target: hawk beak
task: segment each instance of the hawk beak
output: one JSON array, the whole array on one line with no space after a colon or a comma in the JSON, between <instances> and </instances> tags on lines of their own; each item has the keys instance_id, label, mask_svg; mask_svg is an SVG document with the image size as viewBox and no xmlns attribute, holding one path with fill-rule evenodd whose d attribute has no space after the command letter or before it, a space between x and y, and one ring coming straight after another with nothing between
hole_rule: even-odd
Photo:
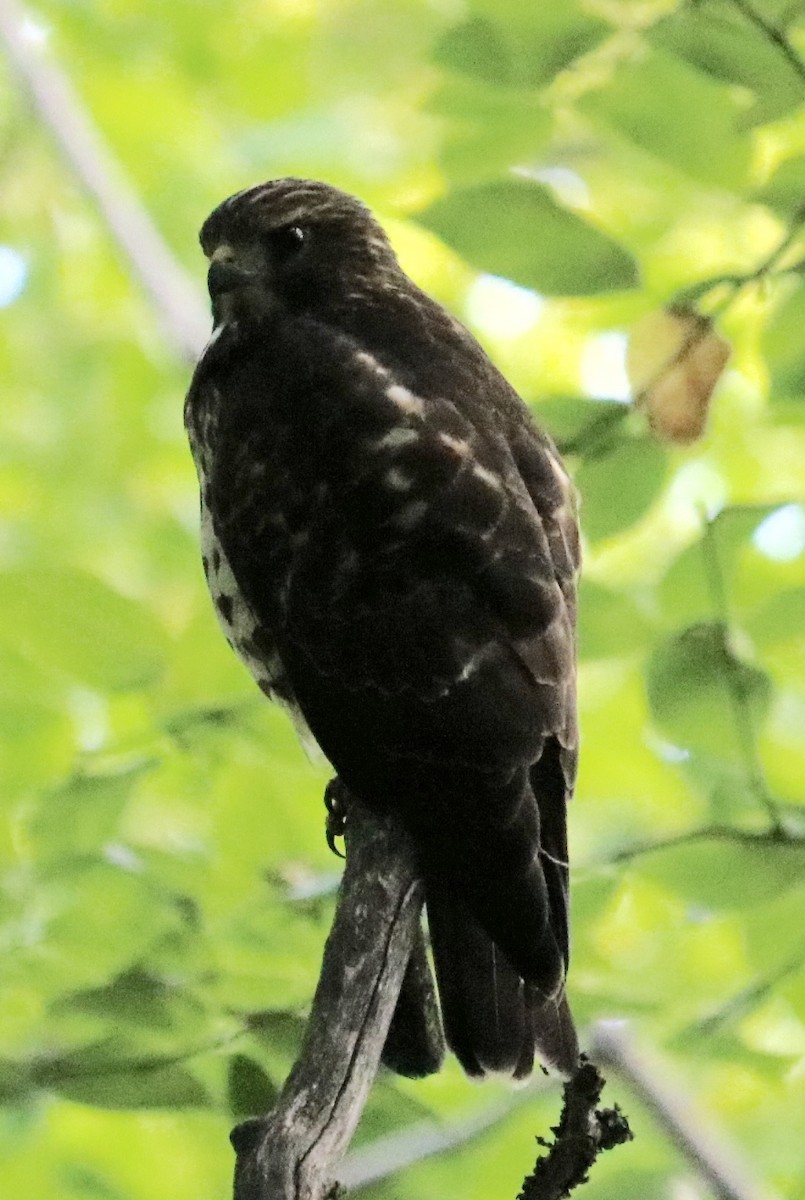
<instances>
[{"instance_id":1,"label":"hawk beak","mask_svg":"<svg viewBox=\"0 0 805 1200\"><path fill-rule=\"evenodd\" d=\"M248 269L238 258L232 246L224 243L216 248L211 257L208 273L208 289L212 300L255 282L255 272Z\"/></svg>"},{"instance_id":2,"label":"hawk beak","mask_svg":"<svg viewBox=\"0 0 805 1200\"><path fill-rule=\"evenodd\" d=\"M234 291L253 281L253 273L246 270L234 262L213 261L209 267L207 280L209 293L212 299L224 294Z\"/></svg>"}]
</instances>

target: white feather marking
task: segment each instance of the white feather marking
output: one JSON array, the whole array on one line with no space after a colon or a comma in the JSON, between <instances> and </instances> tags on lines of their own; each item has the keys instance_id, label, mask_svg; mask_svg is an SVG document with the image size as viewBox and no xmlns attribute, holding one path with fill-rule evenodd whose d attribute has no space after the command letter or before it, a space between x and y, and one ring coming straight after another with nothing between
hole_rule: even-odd
<instances>
[{"instance_id":1,"label":"white feather marking","mask_svg":"<svg viewBox=\"0 0 805 1200\"><path fill-rule=\"evenodd\" d=\"M394 384L386 390L386 397L405 413L417 416L422 416L424 412L424 401L402 385Z\"/></svg>"},{"instance_id":2,"label":"white feather marking","mask_svg":"<svg viewBox=\"0 0 805 1200\"><path fill-rule=\"evenodd\" d=\"M373 355L365 351L361 351L356 354L356 361L363 366L367 367L375 373L385 377L389 375L386 370Z\"/></svg>"},{"instance_id":3,"label":"white feather marking","mask_svg":"<svg viewBox=\"0 0 805 1200\"><path fill-rule=\"evenodd\" d=\"M543 848L541 846L539 850L539 855L555 864L556 865L565 868L569 868L569 863L552 855Z\"/></svg>"},{"instance_id":4,"label":"white feather marking","mask_svg":"<svg viewBox=\"0 0 805 1200\"><path fill-rule=\"evenodd\" d=\"M563 489L567 491L570 481L568 475L559 461L554 455L548 452L548 457L549 463L554 474Z\"/></svg>"},{"instance_id":5,"label":"white feather marking","mask_svg":"<svg viewBox=\"0 0 805 1200\"><path fill-rule=\"evenodd\" d=\"M373 449L377 451L394 450L399 449L419 439L418 431L406 426L396 426L373 444Z\"/></svg>"},{"instance_id":6,"label":"white feather marking","mask_svg":"<svg viewBox=\"0 0 805 1200\"><path fill-rule=\"evenodd\" d=\"M409 490L413 485L413 479L408 475L397 468L393 466L386 474L384 478L384 482L387 487L392 490L402 492Z\"/></svg>"},{"instance_id":7,"label":"white feather marking","mask_svg":"<svg viewBox=\"0 0 805 1200\"><path fill-rule=\"evenodd\" d=\"M440 432L438 435L440 441L454 453L460 457L465 458L471 455L471 448L469 443L463 439L456 438L445 432Z\"/></svg>"},{"instance_id":8,"label":"white feather marking","mask_svg":"<svg viewBox=\"0 0 805 1200\"><path fill-rule=\"evenodd\" d=\"M501 486L500 480L495 474L479 464L473 465L473 475L486 485L496 490L500 490Z\"/></svg>"},{"instance_id":9,"label":"white feather marking","mask_svg":"<svg viewBox=\"0 0 805 1200\"><path fill-rule=\"evenodd\" d=\"M218 341L224 331L227 327L225 323L215 326L201 354L200 359L203 360L208 353Z\"/></svg>"},{"instance_id":10,"label":"white feather marking","mask_svg":"<svg viewBox=\"0 0 805 1200\"><path fill-rule=\"evenodd\" d=\"M483 647L468 658L457 677L455 682L462 682L469 678L478 668L487 647Z\"/></svg>"},{"instance_id":11,"label":"white feather marking","mask_svg":"<svg viewBox=\"0 0 805 1200\"><path fill-rule=\"evenodd\" d=\"M223 262L231 262L235 257L235 252L232 246L228 243L222 242L215 249L210 257L210 261L214 263Z\"/></svg>"}]
</instances>

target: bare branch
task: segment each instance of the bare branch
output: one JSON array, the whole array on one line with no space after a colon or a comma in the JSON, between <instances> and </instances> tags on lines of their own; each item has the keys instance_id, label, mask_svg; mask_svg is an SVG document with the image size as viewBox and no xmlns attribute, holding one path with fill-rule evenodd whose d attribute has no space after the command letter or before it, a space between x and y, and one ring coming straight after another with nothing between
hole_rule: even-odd
<instances>
[{"instance_id":1,"label":"bare branch","mask_svg":"<svg viewBox=\"0 0 805 1200\"><path fill-rule=\"evenodd\" d=\"M45 57L39 45L25 34L28 19L25 10L13 0L0 0L0 40L36 111L67 162L95 204L124 257L128 269L140 282L153 304L160 326L172 349L183 359L195 362L208 337L210 322L198 289L171 252L69 80L56 63Z\"/></svg>"},{"instance_id":2,"label":"bare branch","mask_svg":"<svg viewBox=\"0 0 805 1200\"><path fill-rule=\"evenodd\" d=\"M749 1167L740 1161L740 1155L735 1148L726 1144L724 1139L701 1114L693 1111L689 1097L681 1095L667 1082L667 1073L660 1063L648 1061L642 1051L637 1052L622 1022L599 1022L593 1029L591 1053L602 1065L609 1065L628 1083L645 1105L665 1134L678 1148L712 1189L718 1200L776 1200L775 1194L753 1181Z\"/></svg>"},{"instance_id":3,"label":"bare branch","mask_svg":"<svg viewBox=\"0 0 805 1200\"><path fill-rule=\"evenodd\" d=\"M579 1067L564 1087L564 1105L553 1143L538 1138L539 1144L547 1147L548 1153L537 1160L533 1174L527 1177L516 1200L562 1200L588 1179L588 1171L601 1153L633 1139L628 1121L618 1108L598 1110L597 1106L605 1081L594 1064L582 1055Z\"/></svg>"},{"instance_id":4,"label":"bare branch","mask_svg":"<svg viewBox=\"0 0 805 1200\"><path fill-rule=\"evenodd\" d=\"M237 1127L231 1136L238 1156L234 1200L323 1200L334 1192L333 1173L352 1135L373 1082L419 924L423 896L410 841L393 821L370 816L353 800L349 812L347 864L301 1053L272 1113Z\"/></svg>"}]
</instances>

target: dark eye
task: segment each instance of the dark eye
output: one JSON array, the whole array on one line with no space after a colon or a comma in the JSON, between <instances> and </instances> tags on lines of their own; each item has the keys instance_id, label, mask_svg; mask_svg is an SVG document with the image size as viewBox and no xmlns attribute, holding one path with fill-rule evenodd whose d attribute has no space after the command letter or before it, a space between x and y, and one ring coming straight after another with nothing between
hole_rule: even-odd
<instances>
[{"instance_id":1,"label":"dark eye","mask_svg":"<svg viewBox=\"0 0 805 1200\"><path fill-rule=\"evenodd\" d=\"M272 231L269 238L273 259L277 262L285 263L297 255L305 244L306 233L299 225L289 225Z\"/></svg>"}]
</instances>

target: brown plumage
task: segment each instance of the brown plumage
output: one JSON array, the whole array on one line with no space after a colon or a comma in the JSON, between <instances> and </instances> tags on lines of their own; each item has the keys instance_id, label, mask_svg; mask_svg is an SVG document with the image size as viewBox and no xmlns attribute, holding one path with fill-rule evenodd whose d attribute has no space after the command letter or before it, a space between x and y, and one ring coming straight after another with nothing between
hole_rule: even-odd
<instances>
[{"instance_id":1,"label":"brown plumage","mask_svg":"<svg viewBox=\"0 0 805 1200\"><path fill-rule=\"evenodd\" d=\"M371 807L394 809L415 839L425 880L433 955L448 1040L468 1072L529 1073L534 1054L567 1074L579 1054L563 987L568 959L566 809L576 770L575 605L578 541L572 488L551 442L469 332L405 277L381 228L362 203L324 184L284 178L237 194L214 211L202 228L216 328L187 395L186 422L201 484L204 563L224 631L265 692L284 702L329 758L345 787Z\"/></svg>"}]
</instances>

